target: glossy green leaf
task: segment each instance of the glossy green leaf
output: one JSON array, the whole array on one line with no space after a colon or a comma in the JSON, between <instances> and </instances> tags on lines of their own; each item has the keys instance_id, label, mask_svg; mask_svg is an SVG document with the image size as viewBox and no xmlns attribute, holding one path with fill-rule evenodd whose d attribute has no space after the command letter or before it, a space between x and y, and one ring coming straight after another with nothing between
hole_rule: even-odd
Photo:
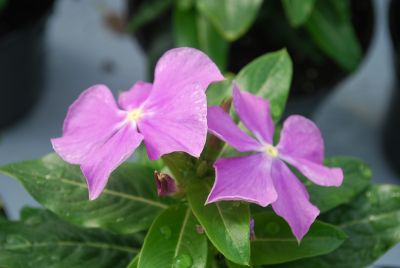
<instances>
[{"instance_id":1,"label":"glossy green leaf","mask_svg":"<svg viewBox=\"0 0 400 268\"><path fill-rule=\"evenodd\" d=\"M131 261L127 267L128 268L137 268L138 266L138 264L140 253L136 255Z\"/></svg>"},{"instance_id":2,"label":"glossy green leaf","mask_svg":"<svg viewBox=\"0 0 400 268\"><path fill-rule=\"evenodd\" d=\"M312 225L309 231L299 244L293 234L288 224L283 219L272 212L267 212L253 215L255 222L255 238L251 243L251 258L252 264L257 265L273 264L286 262L308 257L322 255L331 252L340 246L347 237L345 233L335 226L317 221Z\"/></svg>"},{"instance_id":3,"label":"glossy green leaf","mask_svg":"<svg viewBox=\"0 0 400 268\"><path fill-rule=\"evenodd\" d=\"M228 54L228 44L218 32L216 31L214 26L202 15L197 13L195 9L182 9L178 7L175 7L173 17L174 40L176 46L185 46L197 48L204 52L215 62L222 71L226 69L227 58Z\"/></svg>"},{"instance_id":4,"label":"glossy green leaf","mask_svg":"<svg viewBox=\"0 0 400 268\"><path fill-rule=\"evenodd\" d=\"M222 35L229 41L234 41L244 34L254 21L262 4L262 0L217 0L219 1L211 0L197 0L196 2L199 11L210 20Z\"/></svg>"},{"instance_id":5,"label":"glossy green leaf","mask_svg":"<svg viewBox=\"0 0 400 268\"><path fill-rule=\"evenodd\" d=\"M289 92L292 76L292 62L286 50L280 50L275 52L269 53L257 58L245 66L238 74L236 78L236 81L241 90L246 90L252 93L260 96L269 99L271 108L272 118L277 122L280 118L284 110Z\"/></svg>"},{"instance_id":6,"label":"glossy green leaf","mask_svg":"<svg viewBox=\"0 0 400 268\"><path fill-rule=\"evenodd\" d=\"M163 1L155 0L148 0L146 1L142 1L140 6L135 10L131 17L132 17L127 26L127 31L134 32L143 26L152 21L157 19L160 15L167 11L171 7L173 0L161 0Z\"/></svg>"},{"instance_id":7,"label":"glossy green leaf","mask_svg":"<svg viewBox=\"0 0 400 268\"><path fill-rule=\"evenodd\" d=\"M107 187L99 198L93 201L88 201L88 192L85 180L78 166L69 165L53 153L41 159L10 164L0 168L0 171L18 179L34 198L45 207L57 214L62 218L76 224L88 227L100 227L121 233L130 233L146 229L157 215L168 206L161 201L171 201L166 198L161 199L157 196L153 178L153 169L133 163L126 163L121 166L111 175Z\"/></svg>"},{"instance_id":8,"label":"glossy green leaf","mask_svg":"<svg viewBox=\"0 0 400 268\"><path fill-rule=\"evenodd\" d=\"M368 165L356 158L348 157L337 157L333 158L327 158L325 162L327 166L342 168L344 173L344 181L340 187L324 187L313 184L307 180L307 186L311 201L314 204L319 208L322 213L327 211L341 204L348 203L361 192L367 188L371 180L372 172Z\"/></svg>"},{"instance_id":9,"label":"glossy green leaf","mask_svg":"<svg viewBox=\"0 0 400 268\"><path fill-rule=\"evenodd\" d=\"M203 234L199 234L197 230L198 226L198 222L188 207L182 205L177 207L171 207L158 216L152 225L146 237L139 259L138 268L159 267L169 267L173 268L182 267L203 268L206 266L208 250L206 236Z\"/></svg>"},{"instance_id":10,"label":"glossy green leaf","mask_svg":"<svg viewBox=\"0 0 400 268\"><path fill-rule=\"evenodd\" d=\"M219 106L225 101L231 98L232 96L232 81L233 77L229 74L225 76L226 80L219 82L211 84L207 90L206 95L207 93L207 102L208 106Z\"/></svg>"},{"instance_id":11,"label":"glossy green leaf","mask_svg":"<svg viewBox=\"0 0 400 268\"><path fill-rule=\"evenodd\" d=\"M105 268L114 267L126 267L132 257L138 253L138 244L135 240L128 236L117 235L109 232L98 229L89 229L77 227L61 220L51 213L42 210L40 213L33 214L22 222L0 221L0 267L21 268L54 267L52 268L85 267Z\"/></svg>"},{"instance_id":12,"label":"glossy green leaf","mask_svg":"<svg viewBox=\"0 0 400 268\"><path fill-rule=\"evenodd\" d=\"M337 63L342 68L347 71L354 71L360 63L362 58L362 50L356 35L349 15L350 11L350 1L346 0L326 0L317 2L309 18L305 24L307 30L320 49Z\"/></svg>"},{"instance_id":13,"label":"glossy green leaf","mask_svg":"<svg viewBox=\"0 0 400 268\"><path fill-rule=\"evenodd\" d=\"M316 0L282 0L284 9L287 17L290 23L293 27L297 27L300 26L306 22L312 11Z\"/></svg>"},{"instance_id":14,"label":"glossy green leaf","mask_svg":"<svg viewBox=\"0 0 400 268\"><path fill-rule=\"evenodd\" d=\"M389 185L377 185L371 187L365 192L358 196L354 201L349 204L343 205L333 210L324 216L324 220L328 221L339 226L346 232L349 237L338 249L331 253L323 256L306 259L287 264L281 267L294 267L298 268L302 267L315 268L340 268L367 267L400 241L400 187Z\"/></svg>"},{"instance_id":15,"label":"glossy green leaf","mask_svg":"<svg viewBox=\"0 0 400 268\"><path fill-rule=\"evenodd\" d=\"M187 197L191 208L196 217L204 229L209 239L218 250L228 259L236 263L246 265L249 263L250 255L249 227L250 216L248 204L239 202L220 202L204 205L211 188L208 181L204 179L201 181L192 181L187 189Z\"/></svg>"}]
</instances>

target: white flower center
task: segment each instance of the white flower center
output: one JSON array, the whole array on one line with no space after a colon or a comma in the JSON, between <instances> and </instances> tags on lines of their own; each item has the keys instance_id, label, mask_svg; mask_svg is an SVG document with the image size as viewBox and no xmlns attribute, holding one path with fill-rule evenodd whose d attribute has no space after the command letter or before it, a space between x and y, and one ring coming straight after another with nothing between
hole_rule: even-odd
<instances>
[{"instance_id":1,"label":"white flower center","mask_svg":"<svg viewBox=\"0 0 400 268\"><path fill-rule=\"evenodd\" d=\"M265 153L271 157L276 158L279 156L279 152L277 148L269 144L268 144L264 146L264 149L263 147Z\"/></svg>"},{"instance_id":2,"label":"white flower center","mask_svg":"<svg viewBox=\"0 0 400 268\"><path fill-rule=\"evenodd\" d=\"M127 116L127 120L131 122L137 122L143 114L143 112L141 108L136 108L138 109L134 109L128 112Z\"/></svg>"}]
</instances>

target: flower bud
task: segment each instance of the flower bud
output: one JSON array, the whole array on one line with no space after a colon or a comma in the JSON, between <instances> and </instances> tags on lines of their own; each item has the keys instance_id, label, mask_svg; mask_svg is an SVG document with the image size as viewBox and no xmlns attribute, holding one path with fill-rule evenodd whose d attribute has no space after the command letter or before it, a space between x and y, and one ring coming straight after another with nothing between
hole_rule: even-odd
<instances>
[{"instance_id":1,"label":"flower bud","mask_svg":"<svg viewBox=\"0 0 400 268\"><path fill-rule=\"evenodd\" d=\"M165 196L170 195L176 192L177 190L176 184L174 179L170 176L167 174L156 171L154 173L154 177L157 188L157 194L160 196Z\"/></svg>"}]
</instances>

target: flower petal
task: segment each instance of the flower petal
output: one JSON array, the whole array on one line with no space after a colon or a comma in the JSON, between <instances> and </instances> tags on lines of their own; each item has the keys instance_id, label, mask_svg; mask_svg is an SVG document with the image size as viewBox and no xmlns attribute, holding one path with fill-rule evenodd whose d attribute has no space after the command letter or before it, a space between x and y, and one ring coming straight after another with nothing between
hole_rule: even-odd
<instances>
[{"instance_id":1,"label":"flower petal","mask_svg":"<svg viewBox=\"0 0 400 268\"><path fill-rule=\"evenodd\" d=\"M184 48L177 48L169 50L161 57L156 66L153 90L155 95L168 95L170 91L174 94L189 85L195 84L199 84L201 89L205 91L210 83L223 80L224 78L218 68L206 54L196 49L182 47Z\"/></svg>"},{"instance_id":2,"label":"flower petal","mask_svg":"<svg viewBox=\"0 0 400 268\"><path fill-rule=\"evenodd\" d=\"M111 92L105 85L96 85L84 91L74 103L70 107L64 122L63 133L62 137L51 140L54 150L66 161L73 164L80 164L90 155L92 151L102 144L107 140L120 128L125 116L118 108Z\"/></svg>"},{"instance_id":3,"label":"flower petal","mask_svg":"<svg viewBox=\"0 0 400 268\"><path fill-rule=\"evenodd\" d=\"M324 156L324 146L322 136L320 131L316 125L310 120L302 116L294 115L289 117L285 120L281 134L280 141L277 147L280 153L292 157L301 158L315 163L322 164Z\"/></svg>"},{"instance_id":4,"label":"flower petal","mask_svg":"<svg viewBox=\"0 0 400 268\"><path fill-rule=\"evenodd\" d=\"M233 101L236 112L243 123L248 129L252 131L255 136L259 141L268 143L269 144L273 144L274 124L270 112L270 108L269 101L265 100L258 96L253 95L247 92L241 91L234 82L233 93Z\"/></svg>"},{"instance_id":5,"label":"flower petal","mask_svg":"<svg viewBox=\"0 0 400 268\"><path fill-rule=\"evenodd\" d=\"M208 107L208 113L207 117L208 125L208 130L214 135L220 139L226 142L240 152L253 151L257 150L261 145L255 140L238 127L226 112L220 107L216 106Z\"/></svg>"},{"instance_id":6,"label":"flower petal","mask_svg":"<svg viewBox=\"0 0 400 268\"><path fill-rule=\"evenodd\" d=\"M132 124L127 124L119 130L103 144L95 149L91 153L81 165L81 169L87 180L89 191L89 196L90 200L94 200L101 194L107 183L109 177L112 172L133 153L140 144L143 139L143 136L137 132L136 127Z\"/></svg>"},{"instance_id":7,"label":"flower petal","mask_svg":"<svg viewBox=\"0 0 400 268\"><path fill-rule=\"evenodd\" d=\"M340 186L342 183L344 177L343 172L341 168L332 168L321 165L304 159L284 156L280 157L297 168L303 175L313 182L319 185L324 186Z\"/></svg>"},{"instance_id":8,"label":"flower petal","mask_svg":"<svg viewBox=\"0 0 400 268\"><path fill-rule=\"evenodd\" d=\"M273 210L287 221L298 241L300 241L308 231L311 225L319 214L319 209L309 202L309 196L305 187L295 176L286 165L285 163L279 160L275 160L272 165L272 177L274 185L278 194L278 199L272 204Z\"/></svg>"},{"instance_id":9,"label":"flower petal","mask_svg":"<svg viewBox=\"0 0 400 268\"><path fill-rule=\"evenodd\" d=\"M205 93L199 85L190 85L185 88L179 90L175 95L171 95L167 98L160 98L156 100L146 102L144 108L145 114L138 122L139 131L143 134L145 143L150 160L156 160L162 155L173 152L182 151L192 155L192 156L199 157L203 149L206 140L207 130L207 102Z\"/></svg>"},{"instance_id":10,"label":"flower petal","mask_svg":"<svg viewBox=\"0 0 400 268\"><path fill-rule=\"evenodd\" d=\"M241 157L227 158L218 159L214 165L216 173L216 177L214 185L209 195L206 203L210 203L225 200L242 200L254 203L264 207L275 201L277 198L277 194L274 187L271 176L271 159L266 156L266 155L258 153L253 155Z\"/></svg>"},{"instance_id":11,"label":"flower petal","mask_svg":"<svg viewBox=\"0 0 400 268\"><path fill-rule=\"evenodd\" d=\"M145 82L141 81L137 81L128 91L123 92L119 95L118 102L121 108L128 111L141 106L144 101L146 100L150 93L152 88L152 84L150 83Z\"/></svg>"}]
</instances>

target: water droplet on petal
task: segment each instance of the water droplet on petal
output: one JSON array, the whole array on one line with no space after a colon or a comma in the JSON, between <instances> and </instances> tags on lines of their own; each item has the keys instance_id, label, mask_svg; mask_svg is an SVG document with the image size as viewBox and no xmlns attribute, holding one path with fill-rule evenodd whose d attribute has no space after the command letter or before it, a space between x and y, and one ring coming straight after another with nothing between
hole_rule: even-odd
<instances>
[{"instance_id":1,"label":"water droplet on petal","mask_svg":"<svg viewBox=\"0 0 400 268\"><path fill-rule=\"evenodd\" d=\"M173 268L189 268L191 267L193 262L192 258L188 255L184 254L182 254L175 257L173 265Z\"/></svg>"},{"instance_id":2,"label":"water droplet on petal","mask_svg":"<svg viewBox=\"0 0 400 268\"><path fill-rule=\"evenodd\" d=\"M19 235L11 235L7 236L4 246L4 249L12 251L23 252L29 252L31 249L32 244L28 240L23 237Z\"/></svg>"},{"instance_id":3,"label":"water droplet on petal","mask_svg":"<svg viewBox=\"0 0 400 268\"><path fill-rule=\"evenodd\" d=\"M168 226L164 226L160 228L160 231L162 235L163 235L165 239L169 239L171 235L171 230Z\"/></svg>"}]
</instances>

